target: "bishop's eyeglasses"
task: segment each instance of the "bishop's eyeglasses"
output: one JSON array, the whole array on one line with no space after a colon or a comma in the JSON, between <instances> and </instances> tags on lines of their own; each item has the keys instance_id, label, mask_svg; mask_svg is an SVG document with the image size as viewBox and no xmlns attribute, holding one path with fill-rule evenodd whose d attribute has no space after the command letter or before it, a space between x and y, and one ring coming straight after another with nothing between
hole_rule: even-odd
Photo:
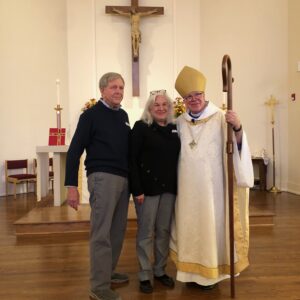
<instances>
[{"instance_id":1,"label":"bishop's eyeglasses","mask_svg":"<svg viewBox=\"0 0 300 300\"><path fill-rule=\"evenodd\" d=\"M184 100L191 101L195 98L199 98L203 93L204 92L196 92L191 94L190 94L183 98L186 99Z\"/></svg>"}]
</instances>

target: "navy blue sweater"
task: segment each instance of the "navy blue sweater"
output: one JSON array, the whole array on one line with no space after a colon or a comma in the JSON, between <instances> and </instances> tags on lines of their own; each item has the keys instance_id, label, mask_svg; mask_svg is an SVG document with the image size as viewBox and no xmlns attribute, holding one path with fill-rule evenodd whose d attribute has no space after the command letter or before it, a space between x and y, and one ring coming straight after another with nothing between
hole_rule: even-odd
<instances>
[{"instance_id":1,"label":"navy blue sweater","mask_svg":"<svg viewBox=\"0 0 300 300\"><path fill-rule=\"evenodd\" d=\"M115 110L106 107L100 100L96 105L86 111L81 115L67 154L65 184L67 186L78 186L78 173L80 158L84 150L86 150L85 168L86 166L87 176L94 172L103 172L128 177L128 153L130 128L127 114L123 109Z\"/></svg>"}]
</instances>

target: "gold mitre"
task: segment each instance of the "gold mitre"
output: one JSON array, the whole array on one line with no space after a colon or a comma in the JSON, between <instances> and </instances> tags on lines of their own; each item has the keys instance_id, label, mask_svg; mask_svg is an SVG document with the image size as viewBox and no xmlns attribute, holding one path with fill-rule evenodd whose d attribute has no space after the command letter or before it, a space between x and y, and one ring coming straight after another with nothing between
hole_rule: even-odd
<instances>
[{"instance_id":1,"label":"gold mitre","mask_svg":"<svg viewBox=\"0 0 300 300\"><path fill-rule=\"evenodd\" d=\"M185 66L181 71L177 77L175 84L175 88L179 94L183 97L184 97L189 93L193 91L205 92L206 79L204 75L202 73L195 69L187 66Z\"/></svg>"}]
</instances>

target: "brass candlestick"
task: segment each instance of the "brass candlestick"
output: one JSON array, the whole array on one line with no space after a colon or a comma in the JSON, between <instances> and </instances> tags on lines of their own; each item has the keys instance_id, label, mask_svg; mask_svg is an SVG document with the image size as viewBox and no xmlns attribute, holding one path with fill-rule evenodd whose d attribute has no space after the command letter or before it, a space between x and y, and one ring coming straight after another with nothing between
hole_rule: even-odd
<instances>
[{"instance_id":1,"label":"brass candlestick","mask_svg":"<svg viewBox=\"0 0 300 300\"><path fill-rule=\"evenodd\" d=\"M279 104L279 101L278 101L271 95L270 99L266 102L265 101L265 105L269 106L271 110L271 115L272 133L272 141L273 159L273 186L268 191L272 193L279 193L282 191L276 187L275 180L276 171L275 164L275 133L274 135L275 127L275 119L274 115L275 106Z\"/></svg>"},{"instance_id":2,"label":"brass candlestick","mask_svg":"<svg viewBox=\"0 0 300 300\"><path fill-rule=\"evenodd\" d=\"M220 108L224 111L228 110L227 109L226 103L225 105L224 102Z\"/></svg>"},{"instance_id":3,"label":"brass candlestick","mask_svg":"<svg viewBox=\"0 0 300 300\"><path fill-rule=\"evenodd\" d=\"M226 107L227 101L227 92L222 91L224 92L223 93L222 106L220 108L224 111L228 110L227 109L227 105Z\"/></svg>"},{"instance_id":4,"label":"brass candlestick","mask_svg":"<svg viewBox=\"0 0 300 300\"><path fill-rule=\"evenodd\" d=\"M61 126L61 110L64 108L60 107L60 104L56 104L58 105L53 109L56 111L57 129L58 127L60 130Z\"/></svg>"}]
</instances>

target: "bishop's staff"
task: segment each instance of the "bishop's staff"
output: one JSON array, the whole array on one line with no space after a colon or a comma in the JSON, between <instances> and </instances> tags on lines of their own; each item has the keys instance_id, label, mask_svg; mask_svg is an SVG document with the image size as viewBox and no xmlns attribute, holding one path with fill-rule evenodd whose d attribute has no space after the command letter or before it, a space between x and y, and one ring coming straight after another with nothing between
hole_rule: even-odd
<instances>
[{"instance_id":1,"label":"bishop's staff","mask_svg":"<svg viewBox=\"0 0 300 300\"><path fill-rule=\"evenodd\" d=\"M235 280L234 273L235 275L234 266L234 214L233 181L233 132L232 127L228 125L227 128L227 140L226 149L228 160L227 159L228 173L228 188L229 210L229 227L230 249L230 268L231 290L231 297L234 298L235 296ZM223 88L223 92L227 92L227 109L232 111L232 84L233 80L231 70L231 61L229 55L224 55L222 62L222 70Z\"/></svg>"}]
</instances>

